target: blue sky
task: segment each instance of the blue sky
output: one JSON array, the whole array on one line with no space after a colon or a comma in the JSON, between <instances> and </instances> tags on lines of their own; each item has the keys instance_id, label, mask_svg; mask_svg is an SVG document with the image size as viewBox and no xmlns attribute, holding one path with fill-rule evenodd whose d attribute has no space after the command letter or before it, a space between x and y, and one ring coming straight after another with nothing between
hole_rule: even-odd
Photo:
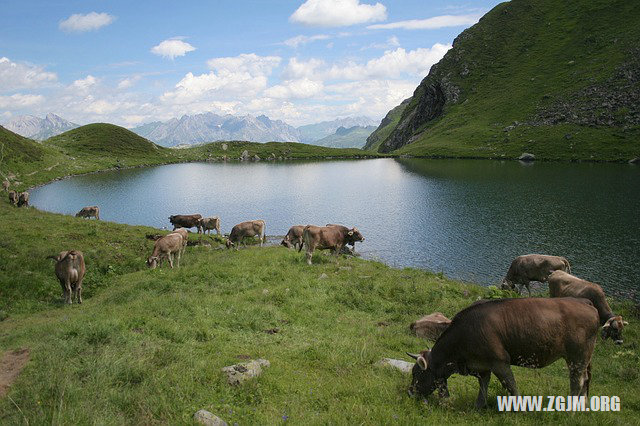
<instances>
[{"instance_id":1,"label":"blue sky","mask_svg":"<svg viewBox=\"0 0 640 426\"><path fill-rule=\"evenodd\" d=\"M456 36L499 2L491 0L442 2L409 0L362 1L358 0L236 1L219 0L184 2L156 1L84 1L41 1L3 2L0 18L0 122L7 122L22 114L41 116L53 112L79 124L101 121L132 127L147 122L203 112L264 115L298 125L362 114L380 120L388 110L410 95L432 65L442 57Z\"/></svg>"}]
</instances>

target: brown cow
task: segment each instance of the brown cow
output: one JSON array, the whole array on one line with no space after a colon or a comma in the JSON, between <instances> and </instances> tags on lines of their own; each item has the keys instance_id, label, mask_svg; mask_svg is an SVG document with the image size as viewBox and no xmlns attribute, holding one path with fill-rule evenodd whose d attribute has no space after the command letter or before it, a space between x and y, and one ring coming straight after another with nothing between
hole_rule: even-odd
<instances>
[{"instance_id":1,"label":"brown cow","mask_svg":"<svg viewBox=\"0 0 640 426\"><path fill-rule=\"evenodd\" d=\"M8 192L10 186L10 182L8 180L4 180L2 185L3 187L3 191Z\"/></svg>"},{"instance_id":2,"label":"brown cow","mask_svg":"<svg viewBox=\"0 0 640 426\"><path fill-rule=\"evenodd\" d=\"M184 241L182 235L178 233L171 233L157 240L154 245L154 249L151 255L147 260L147 266L152 269L154 269L158 266L164 258L167 258L169 262L170 268L173 268L173 259L175 254L177 253L177 259L176 266L179 267L180 254L183 248L183 243Z\"/></svg>"},{"instance_id":3,"label":"brown cow","mask_svg":"<svg viewBox=\"0 0 640 426\"><path fill-rule=\"evenodd\" d=\"M22 192L19 194L17 206L20 207L24 206L29 207L29 193L25 191L26 192Z\"/></svg>"},{"instance_id":4,"label":"brown cow","mask_svg":"<svg viewBox=\"0 0 640 426\"><path fill-rule=\"evenodd\" d=\"M174 226L173 231L180 227L189 228L198 227L198 222L203 217L199 214L193 214L191 215L173 215L169 217L170 223Z\"/></svg>"},{"instance_id":5,"label":"brown cow","mask_svg":"<svg viewBox=\"0 0 640 426\"><path fill-rule=\"evenodd\" d=\"M218 216L208 217L199 219L198 224L198 232L204 234L206 230L210 236L211 230L216 230L218 236L221 234L220 227L221 227L220 223L220 219Z\"/></svg>"},{"instance_id":6,"label":"brown cow","mask_svg":"<svg viewBox=\"0 0 640 426\"><path fill-rule=\"evenodd\" d=\"M182 255L186 249L186 248L188 241L188 230L184 228L179 228L174 231L171 232L167 235L173 234L177 234L181 236L182 240L182 247L180 255Z\"/></svg>"},{"instance_id":7,"label":"brown cow","mask_svg":"<svg viewBox=\"0 0 640 426\"><path fill-rule=\"evenodd\" d=\"M522 287L526 287L529 297L531 294L529 284L532 281L546 282L547 278L552 271L561 270L571 272L570 264L566 258L558 256L554 256L535 254L517 256L512 262L506 276L503 280L501 288L505 290L508 289L514 289L517 284L521 293Z\"/></svg>"},{"instance_id":8,"label":"brown cow","mask_svg":"<svg viewBox=\"0 0 640 426\"><path fill-rule=\"evenodd\" d=\"M8 195L10 203L15 206L16 205L18 204L18 194L16 191L12 190L10 191L9 191Z\"/></svg>"},{"instance_id":9,"label":"brown cow","mask_svg":"<svg viewBox=\"0 0 640 426\"><path fill-rule=\"evenodd\" d=\"M235 245L237 251L239 249L239 245L245 237L252 237L259 236L260 240L260 244L261 248L266 239L265 234L266 226L264 220L254 220L243 222L234 226L226 242L226 247L230 248Z\"/></svg>"},{"instance_id":10,"label":"brown cow","mask_svg":"<svg viewBox=\"0 0 640 426\"><path fill-rule=\"evenodd\" d=\"M587 281L574 276L563 271L555 271L548 277L549 288L551 297L569 297L584 298L590 300L598 311L600 322L602 326L602 339L611 338L617 344L623 343L622 334L624 326L629 322L623 321L622 317L613 313L606 299L604 291L598 284Z\"/></svg>"},{"instance_id":11,"label":"brown cow","mask_svg":"<svg viewBox=\"0 0 640 426\"><path fill-rule=\"evenodd\" d=\"M295 225L290 228L288 232L280 244L288 248L292 248L296 249L301 250L303 245L303 232L306 225Z\"/></svg>"},{"instance_id":12,"label":"brown cow","mask_svg":"<svg viewBox=\"0 0 640 426\"><path fill-rule=\"evenodd\" d=\"M100 210L98 206L86 206L81 209L75 216L75 217L79 217L88 218L94 217L97 219L95 220L100 220L99 215Z\"/></svg>"},{"instance_id":13,"label":"brown cow","mask_svg":"<svg viewBox=\"0 0 640 426\"><path fill-rule=\"evenodd\" d=\"M70 251L62 251L56 256L47 256L56 261L55 269L55 273L61 285L63 292L63 297L66 303L71 304L74 296L78 303L82 304L82 283L86 270L82 251L72 250Z\"/></svg>"},{"instance_id":14,"label":"brown cow","mask_svg":"<svg viewBox=\"0 0 640 426\"><path fill-rule=\"evenodd\" d=\"M313 253L315 249L323 250L324 249L331 249L333 254L337 256L346 244L352 244L359 241L364 241L365 239L357 228L350 229L340 226L327 226L323 227L308 225L304 228L303 235L304 246L306 244L306 255L307 263L311 266Z\"/></svg>"},{"instance_id":15,"label":"brown cow","mask_svg":"<svg viewBox=\"0 0 640 426\"><path fill-rule=\"evenodd\" d=\"M427 315L412 323L409 328L417 337L426 338L434 341L448 328L452 321L439 312L434 312L434 313Z\"/></svg>"},{"instance_id":16,"label":"brown cow","mask_svg":"<svg viewBox=\"0 0 640 426\"><path fill-rule=\"evenodd\" d=\"M518 298L514 299L499 299L474 304L459 312L453 319L451 324L438 339L431 350L422 351L419 355L411 355L416 361L412 371L413 377L409 393L416 392L425 398L438 388L441 396L448 396L447 380L452 374L473 375L479 379L479 391L476 403L477 408L486 407L488 389L491 373L495 374L511 395L518 395L518 390L510 365L532 368L542 368L561 358L565 360L569 370L571 395L588 395L591 376L591 359L599 328L598 312L588 300L571 298Z\"/></svg>"}]
</instances>

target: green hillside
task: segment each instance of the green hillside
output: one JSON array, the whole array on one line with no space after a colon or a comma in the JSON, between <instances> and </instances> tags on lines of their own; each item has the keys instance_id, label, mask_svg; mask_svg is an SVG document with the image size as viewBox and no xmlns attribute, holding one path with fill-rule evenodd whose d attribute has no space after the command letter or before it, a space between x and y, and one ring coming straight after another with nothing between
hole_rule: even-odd
<instances>
[{"instance_id":1,"label":"green hillside","mask_svg":"<svg viewBox=\"0 0 640 426\"><path fill-rule=\"evenodd\" d=\"M338 148L363 148L366 142L367 138L376 128L375 126L354 126L349 128L339 127L334 133L314 142L315 145Z\"/></svg>"},{"instance_id":2,"label":"green hillside","mask_svg":"<svg viewBox=\"0 0 640 426\"><path fill-rule=\"evenodd\" d=\"M139 156L152 157L166 153L167 149L158 146L144 138L122 127L105 123L95 123L79 127L48 139L45 144L53 145L65 152L74 155L100 156L125 157L135 157Z\"/></svg>"},{"instance_id":3,"label":"green hillside","mask_svg":"<svg viewBox=\"0 0 640 426\"><path fill-rule=\"evenodd\" d=\"M572 0L561 2L553 0L514 0L497 6L483 17L479 23L461 33L454 42L453 47L420 84L396 124L388 123L373 134L368 146L383 152L428 156L517 157L523 152L533 153L539 158L557 159L626 160L640 155L640 57L637 42L640 37L640 8L632 2L617 0Z\"/></svg>"}]
</instances>

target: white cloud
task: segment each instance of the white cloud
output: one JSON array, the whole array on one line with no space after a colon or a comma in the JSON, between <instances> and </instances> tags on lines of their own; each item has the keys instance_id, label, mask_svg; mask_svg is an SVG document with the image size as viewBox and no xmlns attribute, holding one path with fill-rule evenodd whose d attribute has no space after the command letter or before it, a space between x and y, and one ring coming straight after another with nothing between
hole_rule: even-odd
<instances>
[{"instance_id":1,"label":"white cloud","mask_svg":"<svg viewBox=\"0 0 640 426\"><path fill-rule=\"evenodd\" d=\"M71 88L76 89L78 89L78 91L83 92L87 91L91 87L96 85L98 81L98 79L91 75L87 75L84 79L80 79L76 80L71 84Z\"/></svg>"},{"instance_id":2,"label":"white cloud","mask_svg":"<svg viewBox=\"0 0 640 426\"><path fill-rule=\"evenodd\" d=\"M17 110L22 108L29 107L42 103L45 99L42 95L24 94L14 94L10 96L0 96L0 108L3 108L11 110Z\"/></svg>"},{"instance_id":3,"label":"white cloud","mask_svg":"<svg viewBox=\"0 0 640 426\"><path fill-rule=\"evenodd\" d=\"M377 3L373 5L367 4L361 4L359 0L306 0L290 17L290 21L310 26L316 26L335 27L382 21L387 18L386 8L383 4Z\"/></svg>"},{"instance_id":4,"label":"white cloud","mask_svg":"<svg viewBox=\"0 0 640 426\"><path fill-rule=\"evenodd\" d=\"M291 79L296 79L314 76L317 69L324 65L324 61L312 58L308 61L300 61L294 57L289 60L289 61L283 73L284 78Z\"/></svg>"},{"instance_id":5,"label":"white cloud","mask_svg":"<svg viewBox=\"0 0 640 426\"><path fill-rule=\"evenodd\" d=\"M267 97L278 99L288 99L295 98L299 99L306 98L310 98L322 92L323 86L322 82L304 78L297 80L290 80L286 81L281 84L273 86L265 90L264 93Z\"/></svg>"},{"instance_id":6,"label":"white cloud","mask_svg":"<svg viewBox=\"0 0 640 426\"><path fill-rule=\"evenodd\" d=\"M165 40L155 46L150 50L153 54L167 58L174 59L177 57L182 56L189 52L196 50L197 49L190 44L179 39L173 39Z\"/></svg>"},{"instance_id":7,"label":"white cloud","mask_svg":"<svg viewBox=\"0 0 640 426\"><path fill-rule=\"evenodd\" d=\"M121 79L117 86L118 89L122 90L130 88L142 78L142 76L140 75L135 75L127 78Z\"/></svg>"},{"instance_id":8,"label":"white cloud","mask_svg":"<svg viewBox=\"0 0 640 426\"><path fill-rule=\"evenodd\" d=\"M477 23L482 15L476 14L469 15L445 15L419 20L410 20L395 22L384 24L376 24L367 26L368 29L401 29L410 30L433 29L437 29L446 27L467 26Z\"/></svg>"},{"instance_id":9,"label":"white cloud","mask_svg":"<svg viewBox=\"0 0 640 426\"><path fill-rule=\"evenodd\" d=\"M281 57L271 56L260 56L253 54L242 54L235 57L228 57L214 58L206 62L212 71L205 74L195 75L191 73L186 74L184 78L176 84L175 90L166 92L160 97L164 102L185 104L214 97L218 100L231 100L238 97L245 98L255 96L267 87L268 77L272 71L281 62Z\"/></svg>"},{"instance_id":10,"label":"white cloud","mask_svg":"<svg viewBox=\"0 0 640 426\"><path fill-rule=\"evenodd\" d=\"M399 47L400 45L399 39L395 36L392 36L388 38L386 42L382 43L373 43L360 49L361 50L372 49L370 48L379 49L387 49L395 47Z\"/></svg>"},{"instance_id":11,"label":"white cloud","mask_svg":"<svg viewBox=\"0 0 640 426\"><path fill-rule=\"evenodd\" d=\"M320 40L324 40L329 38L329 36L324 34L317 34L319 35L307 36L303 35L299 35L295 37L290 38L284 41L283 44L293 48L297 48L298 46L306 44L310 42Z\"/></svg>"},{"instance_id":12,"label":"white cloud","mask_svg":"<svg viewBox=\"0 0 640 426\"><path fill-rule=\"evenodd\" d=\"M115 19L115 17L106 13L100 13L92 12L87 14L74 14L59 23L59 28L64 31L71 32L82 32L96 30L112 23Z\"/></svg>"},{"instance_id":13,"label":"white cloud","mask_svg":"<svg viewBox=\"0 0 640 426\"><path fill-rule=\"evenodd\" d=\"M42 67L13 62L5 57L0 57L0 91L6 91L20 89L40 87L57 81L57 74L45 71Z\"/></svg>"}]
</instances>

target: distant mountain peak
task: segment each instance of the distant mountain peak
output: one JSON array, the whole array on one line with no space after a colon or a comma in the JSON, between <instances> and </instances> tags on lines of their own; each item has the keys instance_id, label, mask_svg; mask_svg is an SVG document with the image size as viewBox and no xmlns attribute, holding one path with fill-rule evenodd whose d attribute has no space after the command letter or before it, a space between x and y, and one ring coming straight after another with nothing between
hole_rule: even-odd
<instances>
[{"instance_id":1,"label":"distant mountain peak","mask_svg":"<svg viewBox=\"0 0 640 426\"><path fill-rule=\"evenodd\" d=\"M69 130L79 127L79 125L66 120L59 116L53 113L48 113L44 119L30 115L25 115L17 117L3 127L22 136L38 140L43 140L62 133Z\"/></svg>"}]
</instances>

